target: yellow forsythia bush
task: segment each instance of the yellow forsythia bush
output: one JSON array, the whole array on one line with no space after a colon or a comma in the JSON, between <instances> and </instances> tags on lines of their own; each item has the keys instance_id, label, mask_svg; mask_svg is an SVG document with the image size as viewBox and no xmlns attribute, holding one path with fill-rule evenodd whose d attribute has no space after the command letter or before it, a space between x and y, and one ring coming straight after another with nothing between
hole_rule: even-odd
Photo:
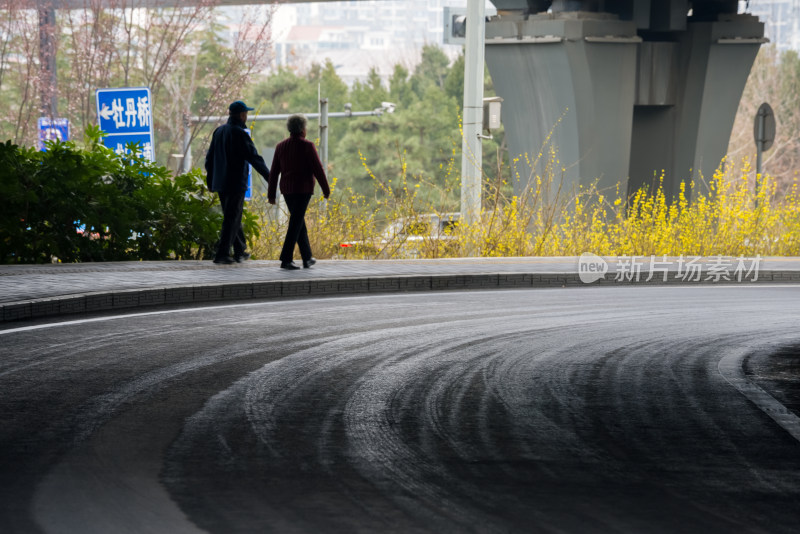
<instances>
[{"instance_id":1,"label":"yellow forsythia bush","mask_svg":"<svg viewBox=\"0 0 800 534\"><path fill-rule=\"evenodd\" d=\"M554 150L537 156L536 161L545 159L541 175L531 176L529 188L519 195L512 195L507 181L485 182L480 222L472 225L458 224L417 231L433 214L444 220L452 219L460 203L460 180L454 173L454 162L444 168L435 183L420 176L409 176L401 157L399 176L387 180L374 176L362 154L362 162L375 186L374 198L367 198L332 182L332 196L327 202L318 195L313 198L306 219L314 253L320 258L370 259L431 258L478 256L577 256L588 251L602 256L649 255L800 256L800 198L797 182L787 191L777 191L775 181L769 176L759 177L759 188L754 188L751 169L746 159L740 166L717 171L707 184L681 184L677 198L669 199L660 185L653 191L639 190L627 199L619 187L614 191L599 191L592 187L565 192L557 179L559 165ZM263 231L252 249L258 259L277 259L284 235L286 215L268 206L263 195L250 202L249 208L259 219ZM690 199L687 191L698 185L704 188ZM392 228L405 228L404 232L387 231Z\"/></svg>"}]
</instances>

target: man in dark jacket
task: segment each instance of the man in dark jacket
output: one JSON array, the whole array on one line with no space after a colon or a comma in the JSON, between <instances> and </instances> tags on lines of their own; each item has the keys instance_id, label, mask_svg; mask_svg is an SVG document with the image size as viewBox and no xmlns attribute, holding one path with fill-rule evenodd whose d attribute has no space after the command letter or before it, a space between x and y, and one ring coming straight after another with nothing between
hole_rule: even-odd
<instances>
[{"instance_id":1,"label":"man in dark jacket","mask_svg":"<svg viewBox=\"0 0 800 534\"><path fill-rule=\"evenodd\" d=\"M214 131L206 157L205 166L209 190L218 193L223 213L223 222L214 263L221 264L230 264L243 261L251 256L246 251L246 243L241 223L245 195L248 183L247 162L267 180L269 179L269 170L249 135L245 130L248 112L254 109L241 101L236 101L229 105L229 117L227 123L219 127ZM230 256L231 245L235 255Z\"/></svg>"},{"instance_id":2,"label":"man in dark jacket","mask_svg":"<svg viewBox=\"0 0 800 534\"><path fill-rule=\"evenodd\" d=\"M300 269L293 261L294 247L298 245L303 262L303 267L307 268L316 263L311 250L304 218L305 213L314 190L314 180L318 181L325 199L329 198L330 190L325 173L313 143L305 139L307 121L304 115L291 115L287 121L287 128L291 137L280 142L276 147L272 165L272 172L269 177L268 200L271 204L275 204L277 186L280 178L280 189L290 214L287 232L280 257L282 269Z\"/></svg>"}]
</instances>

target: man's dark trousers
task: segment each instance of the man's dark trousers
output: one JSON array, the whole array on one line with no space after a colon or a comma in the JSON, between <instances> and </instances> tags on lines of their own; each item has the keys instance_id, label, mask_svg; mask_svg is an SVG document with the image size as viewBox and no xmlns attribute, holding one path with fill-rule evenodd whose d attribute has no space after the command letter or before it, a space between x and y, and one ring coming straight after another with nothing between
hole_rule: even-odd
<instances>
[{"instance_id":1,"label":"man's dark trousers","mask_svg":"<svg viewBox=\"0 0 800 534\"><path fill-rule=\"evenodd\" d=\"M307 230L304 219L305 214L312 195L310 194L283 194L290 215L287 232L280 258L281 263L292 262L295 244L299 246L301 256L304 261L308 261L312 256Z\"/></svg>"},{"instance_id":2,"label":"man's dark trousers","mask_svg":"<svg viewBox=\"0 0 800 534\"><path fill-rule=\"evenodd\" d=\"M233 246L234 252L234 257L241 256L244 252L246 248L246 243L241 223L245 191L237 192L233 192L219 191L220 201L223 213L223 221L216 256L217 259L227 257L230 253L231 246Z\"/></svg>"}]
</instances>

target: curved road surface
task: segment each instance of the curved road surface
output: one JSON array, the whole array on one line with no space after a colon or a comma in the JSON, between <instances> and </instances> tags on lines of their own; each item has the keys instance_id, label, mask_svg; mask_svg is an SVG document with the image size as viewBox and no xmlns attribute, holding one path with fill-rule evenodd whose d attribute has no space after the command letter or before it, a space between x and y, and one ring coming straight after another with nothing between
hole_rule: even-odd
<instances>
[{"instance_id":1,"label":"curved road surface","mask_svg":"<svg viewBox=\"0 0 800 534\"><path fill-rule=\"evenodd\" d=\"M795 416L746 376L749 363L800 346L800 286L644 287L465 292L296 300L140 313L16 327L0 333L0 532L140 533L145 532L567 532L795 532L800 521L800 439Z\"/></svg>"}]
</instances>

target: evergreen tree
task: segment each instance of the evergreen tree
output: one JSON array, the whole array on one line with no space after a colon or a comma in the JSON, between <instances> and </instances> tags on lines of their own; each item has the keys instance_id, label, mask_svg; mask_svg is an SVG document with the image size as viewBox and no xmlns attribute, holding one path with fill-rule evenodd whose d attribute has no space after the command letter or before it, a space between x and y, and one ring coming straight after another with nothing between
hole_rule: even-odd
<instances>
[{"instance_id":1,"label":"evergreen tree","mask_svg":"<svg viewBox=\"0 0 800 534\"><path fill-rule=\"evenodd\" d=\"M357 80L353 85L350 91L350 101L354 110L371 110L380 107L381 103L389 100L389 93L384 87L379 74L374 67L369 70L367 78L364 82Z\"/></svg>"},{"instance_id":2,"label":"evergreen tree","mask_svg":"<svg viewBox=\"0 0 800 534\"><path fill-rule=\"evenodd\" d=\"M394 66L394 70L389 82L390 94L391 99L399 106L404 108L410 106L417 98L414 92L411 84L409 80L409 71L403 65L398 64Z\"/></svg>"},{"instance_id":3,"label":"evergreen tree","mask_svg":"<svg viewBox=\"0 0 800 534\"><path fill-rule=\"evenodd\" d=\"M446 78L449 70L449 59L439 46L432 45L425 45L422 51L420 63L416 66L411 82L413 88L418 97L423 97L428 85L433 84L440 88L444 87Z\"/></svg>"}]
</instances>

